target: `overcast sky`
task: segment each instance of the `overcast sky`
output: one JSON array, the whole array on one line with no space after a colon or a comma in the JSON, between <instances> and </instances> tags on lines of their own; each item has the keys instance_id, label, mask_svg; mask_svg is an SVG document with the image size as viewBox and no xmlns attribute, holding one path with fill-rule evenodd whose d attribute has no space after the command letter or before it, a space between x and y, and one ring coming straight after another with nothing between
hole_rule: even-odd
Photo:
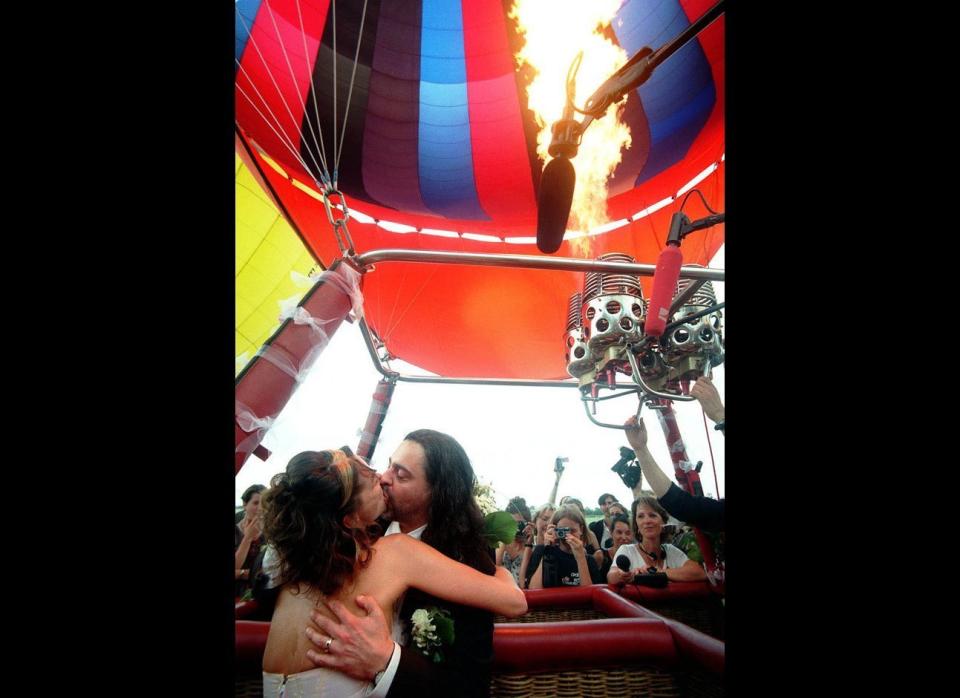
<instances>
[{"instance_id":1,"label":"overcast sky","mask_svg":"<svg viewBox=\"0 0 960 698\"><path fill-rule=\"evenodd\" d=\"M619 459L619 446L627 445L622 431L599 427L588 420L575 389L413 384L400 382L396 387L372 463L381 472L406 433L419 428L430 428L451 434L464 446L481 481L491 484L502 507L515 495L523 496L531 508L547 501L554 482L554 459L560 455L570 458L559 485L558 498L568 494L580 498L589 509L601 494L609 491L628 504L633 497L610 467ZM236 505L244 489L255 482L269 485L270 476L283 470L290 457L301 451L338 447L345 443L356 449L380 375L373 366L358 327L344 322L262 442L273 453L265 463L252 455L236 476ZM673 402L689 459L704 461L700 474L705 494L719 494L707 442L711 444L721 496L725 496L723 436L704 421L698 402ZM673 477L665 440L655 416L645 408L642 413L648 430L650 449L658 463ZM597 419L604 422L621 423L636 410L637 398L627 397L599 403ZM724 396L724 365L714 368L714 383ZM391 364L400 373L426 373L399 360ZM723 269L723 246L709 266ZM724 283L713 283L720 303L724 297ZM728 335L724 308L724 339Z\"/></svg>"}]
</instances>

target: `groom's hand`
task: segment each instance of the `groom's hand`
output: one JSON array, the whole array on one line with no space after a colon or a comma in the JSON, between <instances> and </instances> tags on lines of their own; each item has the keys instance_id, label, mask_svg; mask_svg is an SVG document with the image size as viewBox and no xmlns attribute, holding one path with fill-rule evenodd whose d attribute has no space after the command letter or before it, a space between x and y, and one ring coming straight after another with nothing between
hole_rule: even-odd
<instances>
[{"instance_id":1,"label":"groom's hand","mask_svg":"<svg viewBox=\"0 0 960 698\"><path fill-rule=\"evenodd\" d=\"M381 609L374 598L369 596L358 596L356 602L365 615L355 615L336 600L325 604L339 622L334 621L315 610L312 614L312 619L319 628L319 632L310 627L305 628L307 637L317 648L307 650L307 657L318 666L334 669L361 680L371 680L388 665L394 649L394 645L388 624Z\"/></svg>"}]
</instances>

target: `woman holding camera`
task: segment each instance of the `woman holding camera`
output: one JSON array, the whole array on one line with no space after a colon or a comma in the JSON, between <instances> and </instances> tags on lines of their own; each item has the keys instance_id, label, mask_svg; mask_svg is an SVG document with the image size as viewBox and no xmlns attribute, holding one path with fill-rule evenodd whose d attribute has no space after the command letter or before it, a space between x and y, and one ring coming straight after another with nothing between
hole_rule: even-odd
<instances>
[{"instance_id":1,"label":"woman holding camera","mask_svg":"<svg viewBox=\"0 0 960 698\"><path fill-rule=\"evenodd\" d=\"M528 588L535 589L559 586L588 586L594 583L602 583L599 568L593 557L586 552L584 540L587 529L586 523L579 510L574 506L565 506L556 511L544 534L544 545L538 545L533 550L528 568L533 570L529 580Z\"/></svg>"},{"instance_id":2,"label":"woman holding camera","mask_svg":"<svg viewBox=\"0 0 960 698\"><path fill-rule=\"evenodd\" d=\"M513 576L519 586L523 589L521 572L526 548L525 544L533 537L533 524L529 522L531 518L530 511L522 497L515 497L509 501L506 510L517 522L518 529L513 541L508 544L501 543L496 553L496 564L506 568Z\"/></svg>"},{"instance_id":3,"label":"woman holding camera","mask_svg":"<svg viewBox=\"0 0 960 698\"><path fill-rule=\"evenodd\" d=\"M691 559L682 551L669 543L665 543L663 530L669 517L666 511L653 497L641 496L634 501L631 508L633 533L638 542L626 545L621 545L614 555L614 560L623 555L630 560L630 571L626 572L613 565L607 573L607 581L612 584L631 582L635 574L654 573L658 572L665 573L669 581L699 581L707 579L703 568Z\"/></svg>"}]
</instances>

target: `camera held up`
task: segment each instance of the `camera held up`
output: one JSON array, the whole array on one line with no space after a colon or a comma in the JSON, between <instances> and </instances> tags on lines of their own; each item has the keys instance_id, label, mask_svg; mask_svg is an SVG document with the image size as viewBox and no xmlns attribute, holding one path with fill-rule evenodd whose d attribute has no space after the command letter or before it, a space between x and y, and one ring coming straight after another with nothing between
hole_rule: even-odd
<instances>
[{"instance_id":1,"label":"camera held up","mask_svg":"<svg viewBox=\"0 0 960 698\"><path fill-rule=\"evenodd\" d=\"M640 466L635 460L636 456L632 449L625 447L620 447L620 460L610 468L618 474L625 485L632 490L640 481L642 476L642 472Z\"/></svg>"}]
</instances>

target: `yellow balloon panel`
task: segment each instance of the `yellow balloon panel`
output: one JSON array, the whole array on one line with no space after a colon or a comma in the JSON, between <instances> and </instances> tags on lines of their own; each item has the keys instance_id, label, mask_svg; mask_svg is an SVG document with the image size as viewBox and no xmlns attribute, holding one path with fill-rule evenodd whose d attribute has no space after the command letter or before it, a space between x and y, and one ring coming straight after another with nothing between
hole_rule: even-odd
<instances>
[{"instance_id":1,"label":"yellow balloon panel","mask_svg":"<svg viewBox=\"0 0 960 698\"><path fill-rule=\"evenodd\" d=\"M236 375L280 325L280 303L291 298L301 299L311 286L305 277L318 265L296 233L276 208L238 156L236 160L236 211L235 333Z\"/></svg>"}]
</instances>

